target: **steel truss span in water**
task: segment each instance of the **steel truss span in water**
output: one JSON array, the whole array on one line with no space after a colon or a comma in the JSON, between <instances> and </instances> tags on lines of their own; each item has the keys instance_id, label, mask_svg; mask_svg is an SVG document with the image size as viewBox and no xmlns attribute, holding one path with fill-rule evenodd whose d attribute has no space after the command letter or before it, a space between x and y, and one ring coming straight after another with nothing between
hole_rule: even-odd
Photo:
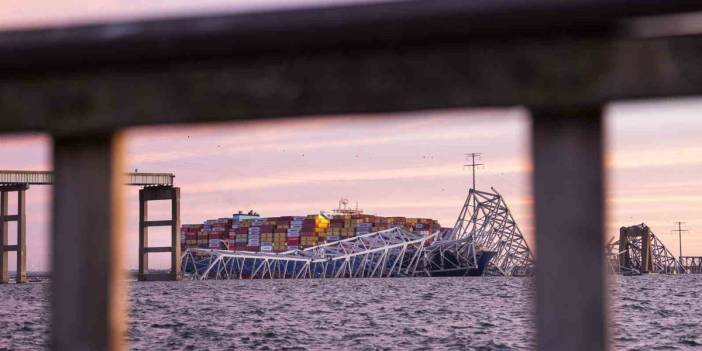
<instances>
[{"instance_id":1,"label":"steel truss span in water","mask_svg":"<svg viewBox=\"0 0 702 351\"><path fill-rule=\"evenodd\" d=\"M428 270L425 247L439 234L422 235L409 232L399 228L376 232L300 250L289 251L281 253L268 253L201 249L188 249L183 258L184 271L191 274L196 279L234 279L287 278L291 279L310 278L359 278L382 277L402 277L426 274Z\"/></svg>"},{"instance_id":2,"label":"steel truss span in water","mask_svg":"<svg viewBox=\"0 0 702 351\"><path fill-rule=\"evenodd\" d=\"M534 261L532 254L502 197L493 189L493 193L471 190L454 228L429 234L418 234L395 228L324 244L301 250L272 253L203 249L188 249L182 257L183 272L195 279L330 278L409 277L418 276L459 276L487 274L514 275L528 275L533 271Z\"/></svg>"},{"instance_id":3,"label":"steel truss span in water","mask_svg":"<svg viewBox=\"0 0 702 351\"><path fill-rule=\"evenodd\" d=\"M495 189L491 188L492 192L488 192L471 189L461 211L453 229L449 234L448 239L459 240L467 240L473 243L478 250L494 252L494 256L490 261L484 274L494 275L521 276L533 274L535 263L534 257L524 237L512 215L504 199Z\"/></svg>"},{"instance_id":4,"label":"steel truss span in water","mask_svg":"<svg viewBox=\"0 0 702 351\"><path fill-rule=\"evenodd\" d=\"M674 274L682 274L687 272L681 263L665 246L646 224L643 223L638 225L620 228L620 236L619 241L610 241L606 248L606 252L611 272L616 274L633 275L645 273Z\"/></svg>"},{"instance_id":5,"label":"steel truss span in water","mask_svg":"<svg viewBox=\"0 0 702 351\"><path fill-rule=\"evenodd\" d=\"M688 273L693 274L702 274L702 256L681 256L680 259L681 263Z\"/></svg>"}]
</instances>

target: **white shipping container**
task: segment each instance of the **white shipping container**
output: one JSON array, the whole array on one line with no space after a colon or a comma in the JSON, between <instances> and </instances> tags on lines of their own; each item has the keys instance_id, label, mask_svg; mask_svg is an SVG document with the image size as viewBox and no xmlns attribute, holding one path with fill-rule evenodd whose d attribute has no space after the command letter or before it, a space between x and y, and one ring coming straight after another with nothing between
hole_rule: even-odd
<instances>
[{"instance_id":1,"label":"white shipping container","mask_svg":"<svg viewBox=\"0 0 702 351\"><path fill-rule=\"evenodd\" d=\"M288 250L299 250L299 246L293 245L289 245L287 246Z\"/></svg>"},{"instance_id":2,"label":"white shipping container","mask_svg":"<svg viewBox=\"0 0 702 351\"><path fill-rule=\"evenodd\" d=\"M260 250L265 252L269 252L273 250L272 246L261 246Z\"/></svg>"},{"instance_id":3,"label":"white shipping container","mask_svg":"<svg viewBox=\"0 0 702 351\"><path fill-rule=\"evenodd\" d=\"M327 241L339 241L339 236L328 236L327 239Z\"/></svg>"},{"instance_id":4,"label":"white shipping container","mask_svg":"<svg viewBox=\"0 0 702 351\"><path fill-rule=\"evenodd\" d=\"M300 233L298 232L296 233L288 233L287 237L288 236L290 238L295 238L300 237Z\"/></svg>"}]
</instances>

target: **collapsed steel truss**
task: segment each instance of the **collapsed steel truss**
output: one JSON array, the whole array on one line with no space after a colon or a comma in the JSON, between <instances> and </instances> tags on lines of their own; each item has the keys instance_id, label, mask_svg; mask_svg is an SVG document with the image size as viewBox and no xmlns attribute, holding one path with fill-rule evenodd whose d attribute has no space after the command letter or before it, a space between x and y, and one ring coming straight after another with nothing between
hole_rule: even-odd
<instances>
[{"instance_id":1,"label":"collapsed steel truss","mask_svg":"<svg viewBox=\"0 0 702 351\"><path fill-rule=\"evenodd\" d=\"M464 239L474 243L475 247L480 250L495 252L494 256L487 267L486 274L512 276L533 274L535 262L534 257L524 237L516 223L504 199L495 189L491 188L492 192L487 192L471 189L460 213L453 229L448 235L447 239Z\"/></svg>"},{"instance_id":2,"label":"collapsed steel truss","mask_svg":"<svg viewBox=\"0 0 702 351\"><path fill-rule=\"evenodd\" d=\"M436 237L437 233L426 235L415 234L399 228L390 229L311 247L306 249L275 253L248 252L202 249L188 249L184 255L183 263L185 272L191 274L196 279L236 279L287 278L291 279L312 278L345 278L394 277L413 276L419 274L426 274L431 265L426 264L427 253L423 248Z\"/></svg>"},{"instance_id":3,"label":"collapsed steel truss","mask_svg":"<svg viewBox=\"0 0 702 351\"><path fill-rule=\"evenodd\" d=\"M614 241L613 242L614 238L611 238L610 242L606 245L605 249L605 253L607 265L608 269L611 274L632 275L640 275L641 273L639 269L633 266L629 265L629 266L620 264L621 257L625 255L625 251L620 251L618 242Z\"/></svg>"},{"instance_id":4,"label":"collapsed steel truss","mask_svg":"<svg viewBox=\"0 0 702 351\"><path fill-rule=\"evenodd\" d=\"M478 255L472 242L464 239L456 240L439 240L424 248L419 268L414 274L418 276L438 276L451 274L454 275L470 275L470 271L478 269Z\"/></svg>"},{"instance_id":5,"label":"collapsed steel truss","mask_svg":"<svg viewBox=\"0 0 702 351\"><path fill-rule=\"evenodd\" d=\"M681 263L688 273L695 274L702 274L702 256L681 256L680 259Z\"/></svg>"},{"instance_id":6,"label":"collapsed steel truss","mask_svg":"<svg viewBox=\"0 0 702 351\"><path fill-rule=\"evenodd\" d=\"M649 227L642 223L638 225L620 228L620 241L610 241L606 249L609 265L613 273L620 274L635 274L648 273L671 274L682 274L687 272L681 263L665 246L655 234L651 231Z\"/></svg>"},{"instance_id":7,"label":"collapsed steel truss","mask_svg":"<svg viewBox=\"0 0 702 351\"><path fill-rule=\"evenodd\" d=\"M395 277L457 275L481 275L485 266L487 274L512 275L527 275L533 271L534 261L532 254L501 195L492 189L494 193L471 190L454 228L425 235L412 233L400 228L393 228L299 250L276 253L250 252L190 248L184 253L182 261L184 273L196 279L327 278Z\"/></svg>"}]
</instances>

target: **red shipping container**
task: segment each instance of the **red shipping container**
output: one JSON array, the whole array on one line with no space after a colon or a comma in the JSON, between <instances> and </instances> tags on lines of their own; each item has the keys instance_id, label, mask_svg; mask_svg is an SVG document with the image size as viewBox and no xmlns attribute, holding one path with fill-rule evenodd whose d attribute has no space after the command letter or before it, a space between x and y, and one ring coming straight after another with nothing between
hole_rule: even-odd
<instances>
[{"instance_id":1,"label":"red shipping container","mask_svg":"<svg viewBox=\"0 0 702 351\"><path fill-rule=\"evenodd\" d=\"M261 226L260 227L260 232L263 233L273 233L273 231L275 228L275 226L273 225L263 225Z\"/></svg>"},{"instance_id":2,"label":"red shipping container","mask_svg":"<svg viewBox=\"0 0 702 351\"><path fill-rule=\"evenodd\" d=\"M210 232L208 235L208 239L223 239L223 232Z\"/></svg>"}]
</instances>

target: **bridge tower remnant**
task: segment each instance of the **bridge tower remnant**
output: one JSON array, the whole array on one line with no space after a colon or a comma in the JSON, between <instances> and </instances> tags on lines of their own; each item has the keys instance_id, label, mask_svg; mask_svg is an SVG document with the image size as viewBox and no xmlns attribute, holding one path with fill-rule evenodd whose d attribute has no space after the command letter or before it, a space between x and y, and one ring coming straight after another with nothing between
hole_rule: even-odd
<instances>
[{"instance_id":1,"label":"bridge tower remnant","mask_svg":"<svg viewBox=\"0 0 702 351\"><path fill-rule=\"evenodd\" d=\"M16 251L16 257L17 261L16 268L16 275L15 279L17 283L27 283L26 254L26 201L25 192L30 187L26 184L5 184L0 186L0 283L4 284L9 283L8 262L8 252ZM16 214L9 215L8 200L8 194L15 191L17 195L17 210ZM8 222L14 222L17 224L16 237L16 245L9 245L8 238Z\"/></svg>"},{"instance_id":2,"label":"bridge tower remnant","mask_svg":"<svg viewBox=\"0 0 702 351\"><path fill-rule=\"evenodd\" d=\"M149 186L142 188L139 192L139 262L138 280L143 281L170 280L182 280L180 257L181 255L180 236L180 189L172 186ZM170 227L171 233L171 246L161 247L148 247L148 228L154 226L166 226ZM169 252L171 255L171 267L169 273L148 273L148 254L157 252ZM148 220L148 201L169 200L171 203L171 219L167 220L158 220L152 221Z\"/></svg>"}]
</instances>

